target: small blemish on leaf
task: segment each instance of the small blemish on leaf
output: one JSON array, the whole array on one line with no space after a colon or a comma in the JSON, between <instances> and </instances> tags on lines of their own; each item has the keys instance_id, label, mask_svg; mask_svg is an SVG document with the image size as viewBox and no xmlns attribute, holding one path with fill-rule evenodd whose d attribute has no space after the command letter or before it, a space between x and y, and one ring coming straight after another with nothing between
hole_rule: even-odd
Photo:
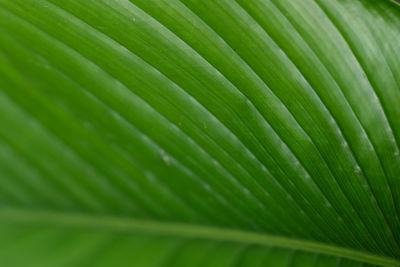
<instances>
[{"instance_id":1,"label":"small blemish on leaf","mask_svg":"<svg viewBox=\"0 0 400 267\"><path fill-rule=\"evenodd\" d=\"M166 152L164 150L160 150L160 152L162 159L167 166L171 165L170 164L170 159Z\"/></svg>"}]
</instances>

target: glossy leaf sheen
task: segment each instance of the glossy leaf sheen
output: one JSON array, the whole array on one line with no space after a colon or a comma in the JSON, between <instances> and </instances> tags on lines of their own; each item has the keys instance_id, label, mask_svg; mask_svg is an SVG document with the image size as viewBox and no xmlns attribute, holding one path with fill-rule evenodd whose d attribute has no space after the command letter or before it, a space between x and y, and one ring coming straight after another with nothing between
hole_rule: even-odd
<instances>
[{"instance_id":1,"label":"glossy leaf sheen","mask_svg":"<svg viewBox=\"0 0 400 267\"><path fill-rule=\"evenodd\" d=\"M0 261L2 266L337 266L400 266L400 7L393 2L365 0L55 0L0 0Z\"/></svg>"}]
</instances>

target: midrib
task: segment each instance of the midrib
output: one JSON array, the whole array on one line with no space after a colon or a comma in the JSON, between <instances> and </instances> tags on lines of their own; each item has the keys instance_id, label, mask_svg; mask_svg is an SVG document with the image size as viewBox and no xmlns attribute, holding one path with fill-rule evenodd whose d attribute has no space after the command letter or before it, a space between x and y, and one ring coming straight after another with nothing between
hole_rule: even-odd
<instances>
[{"instance_id":1,"label":"midrib","mask_svg":"<svg viewBox=\"0 0 400 267\"><path fill-rule=\"evenodd\" d=\"M347 248L315 242L276 236L265 234L207 226L194 225L179 223L160 222L149 220L139 220L130 218L104 215L95 215L80 213L74 213L55 211L31 210L15 208L0 208L0 227L3 222L22 223L30 223L50 225L57 225L78 228L89 228L99 230L133 232L147 233L153 235L163 235L176 237L208 239L218 241L229 241L239 243L254 244L278 247L334 256L350 259L366 263L387 266L400 266L400 261L395 259L389 258Z\"/></svg>"}]
</instances>

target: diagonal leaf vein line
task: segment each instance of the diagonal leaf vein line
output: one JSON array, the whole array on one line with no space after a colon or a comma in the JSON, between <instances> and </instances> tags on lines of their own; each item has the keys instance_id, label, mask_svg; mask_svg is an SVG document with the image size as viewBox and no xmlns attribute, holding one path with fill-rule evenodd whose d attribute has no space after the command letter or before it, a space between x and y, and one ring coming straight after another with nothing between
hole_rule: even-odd
<instances>
[{"instance_id":1,"label":"diagonal leaf vein line","mask_svg":"<svg viewBox=\"0 0 400 267\"><path fill-rule=\"evenodd\" d=\"M144 233L150 235L162 235L176 238L203 239L217 241L259 245L270 247L276 247L338 257L345 258L371 264L377 264L385 266L400 266L400 260L372 254L367 252L316 242L271 235L257 232L250 232L237 229L229 229L210 226L188 224L180 223L133 219L128 217L122 217L106 215L64 212L48 210L29 210L13 207L2 207L0 210L0 225L19 224L24 224L40 226L63 227L68 227L72 229L90 229L96 231L117 233L121 232L133 234L134 233Z\"/></svg>"}]
</instances>

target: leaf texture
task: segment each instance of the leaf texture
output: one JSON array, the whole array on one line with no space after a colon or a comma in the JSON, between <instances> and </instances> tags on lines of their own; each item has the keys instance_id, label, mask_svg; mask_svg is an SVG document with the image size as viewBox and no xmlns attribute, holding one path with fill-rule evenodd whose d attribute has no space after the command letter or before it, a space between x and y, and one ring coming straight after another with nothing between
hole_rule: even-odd
<instances>
[{"instance_id":1,"label":"leaf texture","mask_svg":"<svg viewBox=\"0 0 400 267\"><path fill-rule=\"evenodd\" d=\"M400 8L395 2L366 0L88 0L0 0L0 260L4 266L327 266L400 266Z\"/></svg>"}]
</instances>

